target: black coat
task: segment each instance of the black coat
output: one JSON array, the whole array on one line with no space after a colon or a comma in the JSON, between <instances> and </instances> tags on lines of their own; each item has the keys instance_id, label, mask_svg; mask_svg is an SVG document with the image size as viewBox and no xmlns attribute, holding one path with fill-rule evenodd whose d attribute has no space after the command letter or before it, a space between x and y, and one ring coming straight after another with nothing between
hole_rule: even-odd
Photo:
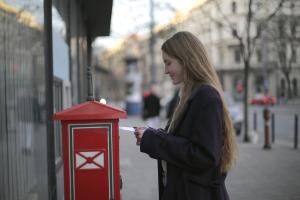
<instances>
[{"instance_id":1,"label":"black coat","mask_svg":"<svg viewBox=\"0 0 300 200\"><path fill-rule=\"evenodd\" d=\"M146 153L151 157L159 160L159 175L160 199L165 200L229 200L224 181L227 174L220 174L220 154L222 145L223 117L223 113L222 102L217 92L213 87L207 85L203 85L194 89L187 103L188 104L178 124L172 133L167 134L165 130L148 128L143 135L140 148L142 152ZM160 160L165 160L167 163L167 183L166 187L162 187L161 164Z\"/></svg>"}]
</instances>

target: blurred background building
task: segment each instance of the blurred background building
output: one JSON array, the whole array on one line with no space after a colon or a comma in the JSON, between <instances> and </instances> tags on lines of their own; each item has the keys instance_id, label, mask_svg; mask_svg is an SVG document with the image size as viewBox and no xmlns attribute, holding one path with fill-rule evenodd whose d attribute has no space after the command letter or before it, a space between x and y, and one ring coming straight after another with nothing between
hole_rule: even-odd
<instances>
[{"instance_id":1,"label":"blurred background building","mask_svg":"<svg viewBox=\"0 0 300 200\"><path fill-rule=\"evenodd\" d=\"M187 12L177 12L174 18L167 24L156 26L154 30L154 34L156 39L155 48L155 60L157 72L157 79L162 91L164 95L170 96L173 90L168 77L163 74L164 66L161 59L160 48L163 41L178 31L187 30L197 35L206 47L213 63L219 75L223 87L227 92L232 94L235 100L242 101L243 94L244 66L239 41L236 36L236 31L242 32L246 22L245 17L247 14L247 2L230 0L223 1L213 0L201 1L193 7ZM255 43L250 60L251 64L249 75L249 99L253 98L258 94L263 94L265 85L268 84L268 93L280 100L295 99L299 99L300 63L299 58L300 54L299 47L299 23L294 21L299 18L299 1L284 1L283 5L266 24L265 18L276 10L280 1L256 1L253 4L253 14L255 17L251 24L251 31L250 36L251 42ZM151 79L151 61L149 45L150 41L150 35L145 34L140 36L133 35L116 45L101 52L98 56L99 60L110 69L119 73L125 73L126 64L123 61L128 50L132 48L133 42L139 53L139 67L143 77L142 88L145 89L149 86ZM285 48L278 52L278 45L275 41L285 37ZM267 36L263 39L260 32L261 26L266 26L264 30ZM283 18L288 22L281 25ZM265 69L267 72L267 80L266 82ZM294 38L288 43L288 38ZM281 36L274 34L280 32ZM136 38L132 43L132 37ZM266 48L267 54L263 53ZM277 30L281 27L281 31ZM283 67L281 63L285 63Z\"/></svg>"}]
</instances>

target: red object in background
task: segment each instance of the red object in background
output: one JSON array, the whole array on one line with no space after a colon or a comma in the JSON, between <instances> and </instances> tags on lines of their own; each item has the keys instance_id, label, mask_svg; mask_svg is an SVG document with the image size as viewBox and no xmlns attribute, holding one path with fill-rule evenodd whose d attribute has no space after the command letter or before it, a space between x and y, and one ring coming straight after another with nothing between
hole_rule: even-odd
<instances>
[{"instance_id":1,"label":"red object in background","mask_svg":"<svg viewBox=\"0 0 300 200\"><path fill-rule=\"evenodd\" d=\"M238 83L235 88L238 93L241 93L243 90L243 85L240 83Z\"/></svg>"},{"instance_id":2,"label":"red object in background","mask_svg":"<svg viewBox=\"0 0 300 200\"><path fill-rule=\"evenodd\" d=\"M62 120L63 148L64 170L64 200L83 200L94 199L109 200L111 199L120 200L120 176L119 153L119 129L118 125L119 119L128 117L125 111L94 101L90 101L78 105L65 110L54 115L54 120Z\"/></svg>"},{"instance_id":3,"label":"red object in background","mask_svg":"<svg viewBox=\"0 0 300 200\"><path fill-rule=\"evenodd\" d=\"M250 103L253 105L272 105L276 104L277 100L276 97L267 95L257 95L256 97L252 98Z\"/></svg>"},{"instance_id":4,"label":"red object in background","mask_svg":"<svg viewBox=\"0 0 300 200\"><path fill-rule=\"evenodd\" d=\"M150 95L150 91L146 90L143 92L143 96L144 98L149 96Z\"/></svg>"}]
</instances>

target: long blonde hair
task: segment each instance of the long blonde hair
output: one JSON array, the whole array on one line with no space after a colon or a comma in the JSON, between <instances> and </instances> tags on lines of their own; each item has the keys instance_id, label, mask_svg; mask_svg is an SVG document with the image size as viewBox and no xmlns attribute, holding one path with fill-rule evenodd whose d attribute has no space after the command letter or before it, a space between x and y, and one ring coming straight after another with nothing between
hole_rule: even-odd
<instances>
[{"instance_id":1,"label":"long blonde hair","mask_svg":"<svg viewBox=\"0 0 300 200\"><path fill-rule=\"evenodd\" d=\"M235 133L229 113L226 103L225 103L223 90L216 72L209 60L207 54L203 45L198 38L191 33L185 31L183 32L178 32L170 38L164 42L161 48L166 54L178 60L178 61L183 67L183 83L180 92L180 100L177 106L170 122L169 131L172 131L178 123L179 120L185 109L187 101L193 89L198 85L206 84L211 86L217 90L222 100L224 117L223 138L224 143L221 150L221 172L226 172L230 170L234 164L236 159L236 146Z\"/></svg>"}]
</instances>

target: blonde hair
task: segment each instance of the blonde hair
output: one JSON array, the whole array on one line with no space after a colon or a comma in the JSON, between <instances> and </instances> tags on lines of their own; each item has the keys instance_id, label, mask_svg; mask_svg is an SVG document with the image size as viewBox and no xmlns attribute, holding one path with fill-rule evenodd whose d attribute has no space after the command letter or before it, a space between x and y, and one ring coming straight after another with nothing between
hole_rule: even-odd
<instances>
[{"instance_id":1,"label":"blonde hair","mask_svg":"<svg viewBox=\"0 0 300 200\"><path fill-rule=\"evenodd\" d=\"M177 124L186 107L186 103L193 89L198 85L206 84L211 86L217 90L221 98L223 107L224 119L223 133L224 138L223 139L224 143L221 150L221 172L226 172L230 170L234 164L236 159L236 146L235 133L229 113L226 103L225 103L223 91L216 72L209 60L207 54L203 45L198 38L191 33L185 31L183 32L179 32L164 42L161 48L166 54L178 60L178 61L183 67L183 84L180 91L180 100L172 117L168 131L172 131Z\"/></svg>"}]
</instances>

